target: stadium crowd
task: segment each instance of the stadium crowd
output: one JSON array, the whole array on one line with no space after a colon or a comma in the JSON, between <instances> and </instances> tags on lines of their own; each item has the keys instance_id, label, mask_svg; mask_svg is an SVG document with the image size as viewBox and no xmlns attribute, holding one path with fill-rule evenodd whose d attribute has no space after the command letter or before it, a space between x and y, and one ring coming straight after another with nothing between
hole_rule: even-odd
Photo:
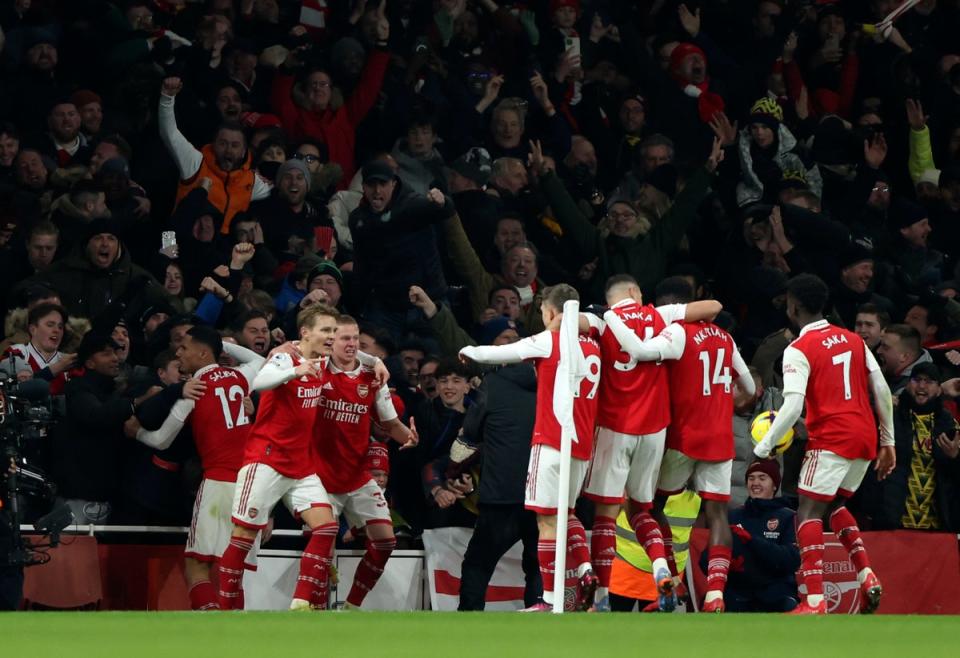
<instances>
[{"instance_id":1,"label":"stadium crowd","mask_svg":"<svg viewBox=\"0 0 960 658\"><path fill-rule=\"evenodd\" d=\"M630 274L649 301L719 300L724 309L715 322L733 335L754 379L755 393L735 399L734 517L742 552L760 551L744 527L794 501L805 435L802 421L775 487L756 485L750 421L782 403L781 355L795 336L784 313L788 279L813 273L831 286L827 319L860 335L876 355L895 398L897 470L883 483L870 476L850 506L863 529L960 530L960 443L954 399L960 388L960 7L956 0L919 0L889 25L882 22L900 3L893 0L638 1L584 0L4 0L0 5L0 273L5 377L47 380L60 419L37 455L80 523L189 525L200 474L189 425L164 449L133 440L138 426L156 431L190 385L177 357L191 327L205 326L261 357L299 335L298 313L325 304L359 319L359 348L388 365L393 405L405 426L415 425L420 444L406 451L374 422L370 464L390 504L398 540L412 546L426 528L477 525L492 553L522 538L536 548L536 523L522 506L537 383L532 366L481 369L456 359L465 346L510 344L544 329L539 306L547 286L571 284L583 303L603 306L609 277ZM480 608L490 555L468 552L464 566L464 598ZM589 529L593 504L582 500L577 512ZM785 575L761 577L777 597ZM259 395L244 398L245 414L256 418ZM221 365L237 365L235 350L224 350Z\"/></svg>"}]
</instances>

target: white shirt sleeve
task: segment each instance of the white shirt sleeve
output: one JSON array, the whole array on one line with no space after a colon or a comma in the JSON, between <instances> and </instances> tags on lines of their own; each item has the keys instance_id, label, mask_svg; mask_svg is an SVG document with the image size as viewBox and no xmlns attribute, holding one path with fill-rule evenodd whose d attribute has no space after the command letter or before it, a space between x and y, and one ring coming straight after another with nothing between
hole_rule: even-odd
<instances>
[{"instance_id":1,"label":"white shirt sleeve","mask_svg":"<svg viewBox=\"0 0 960 658\"><path fill-rule=\"evenodd\" d=\"M290 381L295 378L295 367L293 360L289 354L278 352L268 361L256 375L252 384L251 389L256 391L267 390L277 387Z\"/></svg>"},{"instance_id":2,"label":"white shirt sleeve","mask_svg":"<svg viewBox=\"0 0 960 658\"><path fill-rule=\"evenodd\" d=\"M174 108L175 98L161 94L159 102L158 119L161 140L177 164L181 180L187 180L196 174L200 168L203 156L183 135L179 130L176 123Z\"/></svg>"},{"instance_id":3,"label":"white shirt sleeve","mask_svg":"<svg viewBox=\"0 0 960 658\"><path fill-rule=\"evenodd\" d=\"M747 365L743 359L735 343L733 346L732 363L734 369L737 374L737 385L742 391L748 395L754 395L756 391L756 387L754 379L750 373Z\"/></svg>"},{"instance_id":4,"label":"white shirt sleeve","mask_svg":"<svg viewBox=\"0 0 960 658\"><path fill-rule=\"evenodd\" d=\"M142 428L137 433L137 440L155 449L164 450L170 446L183 427L187 419L195 406L195 401L186 399L180 399L173 406L170 412L158 430L148 431Z\"/></svg>"},{"instance_id":5,"label":"white shirt sleeve","mask_svg":"<svg viewBox=\"0 0 960 658\"><path fill-rule=\"evenodd\" d=\"M380 386L377 392L375 401L377 416L381 422L388 422L399 417L395 408L388 388L384 386Z\"/></svg>"},{"instance_id":6,"label":"white shirt sleeve","mask_svg":"<svg viewBox=\"0 0 960 658\"><path fill-rule=\"evenodd\" d=\"M685 318L687 304L671 304L669 305L659 306L655 309L667 325L671 324L675 322L683 321Z\"/></svg>"},{"instance_id":7,"label":"white shirt sleeve","mask_svg":"<svg viewBox=\"0 0 960 658\"><path fill-rule=\"evenodd\" d=\"M593 313L582 313L581 315L585 317L591 328L597 330L601 336L606 331L606 324L603 319L602 319Z\"/></svg>"},{"instance_id":8,"label":"white shirt sleeve","mask_svg":"<svg viewBox=\"0 0 960 658\"><path fill-rule=\"evenodd\" d=\"M613 311L606 311L604 318L608 328L612 331L625 352L639 361L654 361L658 362L667 359L679 359L685 349L686 333L682 325L676 324L669 324L660 334L645 341L641 340L623 321L618 314Z\"/></svg>"},{"instance_id":9,"label":"white shirt sleeve","mask_svg":"<svg viewBox=\"0 0 960 658\"><path fill-rule=\"evenodd\" d=\"M810 365L805 355L799 350L793 347L789 346L784 350L782 367L783 377L783 392L785 396L788 393L797 393L805 397L810 370Z\"/></svg>"},{"instance_id":10,"label":"white shirt sleeve","mask_svg":"<svg viewBox=\"0 0 960 658\"><path fill-rule=\"evenodd\" d=\"M236 369L246 378L248 385L252 387L252 384L258 372L266 361L266 359L249 349L242 346L224 342L223 347L224 352L240 363Z\"/></svg>"},{"instance_id":11,"label":"white shirt sleeve","mask_svg":"<svg viewBox=\"0 0 960 658\"><path fill-rule=\"evenodd\" d=\"M876 359L868 347L864 345L868 374L868 382L874 397L876 411L880 427L880 446L895 446L894 433L893 408L892 394Z\"/></svg>"},{"instance_id":12,"label":"white shirt sleeve","mask_svg":"<svg viewBox=\"0 0 960 658\"><path fill-rule=\"evenodd\" d=\"M550 331L544 331L540 333L511 344L496 346L468 346L461 349L459 354L479 363L494 364L503 364L518 363L526 360L550 357L553 347L553 340Z\"/></svg>"}]
</instances>

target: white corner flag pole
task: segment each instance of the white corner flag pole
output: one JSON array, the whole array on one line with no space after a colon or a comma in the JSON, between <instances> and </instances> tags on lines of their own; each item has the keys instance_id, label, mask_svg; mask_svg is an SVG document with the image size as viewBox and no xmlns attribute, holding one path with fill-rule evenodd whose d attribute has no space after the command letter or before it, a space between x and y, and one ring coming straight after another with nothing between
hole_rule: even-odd
<instances>
[{"instance_id":1,"label":"white corner flag pole","mask_svg":"<svg viewBox=\"0 0 960 658\"><path fill-rule=\"evenodd\" d=\"M562 614L564 610L566 583L566 567L568 512L570 507L569 492L572 446L575 429L573 422L573 399L577 391L577 359L582 357L579 345L579 303L575 301L567 301L564 305L559 344L560 356L555 384L554 399L554 412L561 428L559 484L557 511L553 614Z\"/></svg>"}]
</instances>

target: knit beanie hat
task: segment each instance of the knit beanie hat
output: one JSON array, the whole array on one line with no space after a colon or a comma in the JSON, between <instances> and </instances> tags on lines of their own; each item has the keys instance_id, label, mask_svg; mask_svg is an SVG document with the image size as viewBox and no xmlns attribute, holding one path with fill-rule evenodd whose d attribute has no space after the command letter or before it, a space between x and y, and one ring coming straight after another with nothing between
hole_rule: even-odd
<instances>
[{"instance_id":1,"label":"knit beanie hat","mask_svg":"<svg viewBox=\"0 0 960 658\"><path fill-rule=\"evenodd\" d=\"M520 332L516 322L506 317L501 316L489 320L481 325L478 337L480 345L491 345L498 336L508 329L513 329Z\"/></svg>"},{"instance_id":2,"label":"knit beanie hat","mask_svg":"<svg viewBox=\"0 0 960 658\"><path fill-rule=\"evenodd\" d=\"M472 181L479 186L484 186L488 183L492 170L492 160L488 151L481 147L473 147L466 152L451 163L448 167L458 174Z\"/></svg>"},{"instance_id":3,"label":"knit beanie hat","mask_svg":"<svg viewBox=\"0 0 960 658\"><path fill-rule=\"evenodd\" d=\"M96 103L102 105L102 100L100 96L91 90L82 89L73 93L70 98L71 101L78 110L92 103Z\"/></svg>"},{"instance_id":4,"label":"knit beanie hat","mask_svg":"<svg viewBox=\"0 0 960 658\"><path fill-rule=\"evenodd\" d=\"M376 442L371 442L366 455L367 461L366 466L368 471L378 470L383 471L389 474L390 470L389 452L387 446L382 443Z\"/></svg>"},{"instance_id":5,"label":"knit beanie hat","mask_svg":"<svg viewBox=\"0 0 960 658\"><path fill-rule=\"evenodd\" d=\"M781 481L781 473L779 463L775 460L769 459L753 461L748 467L745 474L745 482L751 473L760 472L764 473L770 477L774 485L774 494L779 489Z\"/></svg>"},{"instance_id":6,"label":"knit beanie hat","mask_svg":"<svg viewBox=\"0 0 960 658\"><path fill-rule=\"evenodd\" d=\"M776 100L768 97L760 99L753 104L750 111L749 124L758 123L766 126L776 133L779 129L780 124L783 120L783 110Z\"/></svg>"},{"instance_id":7,"label":"knit beanie hat","mask_svg":"<svg viewBox=\"0 0 960 658\"><path fill-rule=\"evenodd\" d=\"M309 190L311 183L311 174L304 161L294 159L289 159L279 166L275 179L275 183L279 185L280 182L286 173L294 169L298 170L304 175L306 189Z\"/></svg>"},{"instance_id":8,"label":"knit beanie hat","mask_svg":"<svg viewBox=\"0 0 960 658\"><path fill-rule=\"evenodd\" d=\"M896 229L905 229L920 221L928 217L929 213L925 208L913 202L901 197L895 200L890 210L890 216L894 223Z\"/></svg>"}]
</instances>

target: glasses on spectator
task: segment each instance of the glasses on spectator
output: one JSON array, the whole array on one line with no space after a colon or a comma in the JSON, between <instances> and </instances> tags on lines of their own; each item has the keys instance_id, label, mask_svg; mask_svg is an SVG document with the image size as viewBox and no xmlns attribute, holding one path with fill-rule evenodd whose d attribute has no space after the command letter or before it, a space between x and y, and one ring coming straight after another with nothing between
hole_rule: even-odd
<instances>
[{"instance_id":1,"label":"glasses on spectator","mask_svg":"<svg viewBox=\"0 0 960 658\"><path fill-rule=\"evenodd\" d=\"M293 154L293 159L300 160L305 162L309 164L312 164L320 161L320 158L318 156L311 154L298 153Z\"/></svg>"},{"instance_id":2,"label":"glasses on spectator","mask_svg":"<svg viewBox=\"0 0 960 658\"><path fill-rule=\"evenodd\" d=\"M873 193L874 192L888 193L890 189L888 185L882 184L876 184L872 189Z\"/></svg>"},{"instance_id":3,"label":"glasses on spectator","mask_svg":"<svg viewBox=\"0 0 960 658\"><path fill-rule=\"evenodd\" d=\"M320 80L318 81L314 81L309 84L310 89L325 89L331 87L331 81Z\"/></svg>"},{"instance_id":4,"label":"glasses on spectator","mask_svg":"<svg viewBox=\"0 0 960 658\"><path fill-rule=\"evenodd\" d=\"M621 212L608 212L607 215L610 219L615 220L623 220L634 219L638 217L637 213L630 211L625 211Z\"/></svg>"}]
</instances>

